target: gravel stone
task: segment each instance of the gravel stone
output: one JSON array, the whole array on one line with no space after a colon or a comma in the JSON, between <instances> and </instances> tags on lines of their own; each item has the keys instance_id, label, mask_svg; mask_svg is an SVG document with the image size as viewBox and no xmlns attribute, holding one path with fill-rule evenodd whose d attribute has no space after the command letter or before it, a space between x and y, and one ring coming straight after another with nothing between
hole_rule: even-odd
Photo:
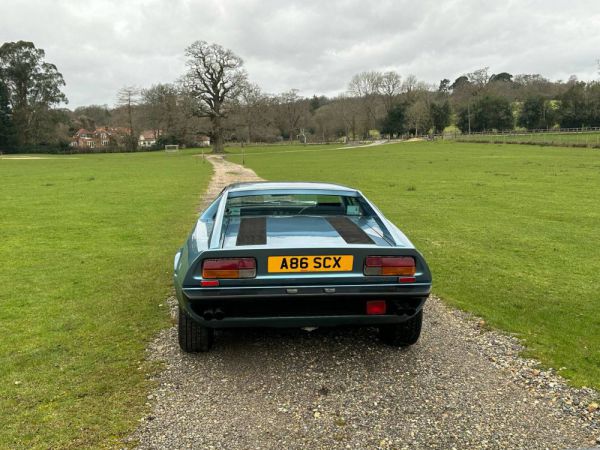
<instances>
[{"instance_id":1,"label":"gravel stone","mask_svg":"<svg viewBox=\"0 0 600 450\"><path fill-rule=\"evenodd\" d=\"M157 377L157 388L148 396L151 411L141 419L139 428L127 441L144 449L232 449L328 449L333 448L422 449L532 449L593 447L600 443L600 410L589 405L598 404L598 393L588 388L576 389L568 386L556 370L543 368L537 361L520 357L523 346L516 338L490 330L482 319L451 309L433 295L426 304L421 341L406 350L382 345L374 328L322 328L309 332L299 329L246 329L218 331L213 351L205 354L184 354L178 347L176 326L162 331L148 349L149 360L165 362L165 369ZM216 172L206 198L211 199L227 184L237 180L259 179L253 172L219 158L210 157ZM176 299L166 299L174 315Z\"/></svg>"}]
</instances>

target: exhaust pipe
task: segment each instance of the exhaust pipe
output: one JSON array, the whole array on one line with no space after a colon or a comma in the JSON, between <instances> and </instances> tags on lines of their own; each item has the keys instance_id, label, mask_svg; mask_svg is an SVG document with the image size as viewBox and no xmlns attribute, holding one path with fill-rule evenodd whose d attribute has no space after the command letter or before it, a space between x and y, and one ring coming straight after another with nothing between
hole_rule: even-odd
<instances>
[{"instance_id":1,"label":"exhaust pipe","mask_svg":"<svg viewBox=\"0 0 600 450\"><path fill-rule=\"evenodd\" d=\"M223 310L219 308L216 308L214 312L214 318L218 320L222 320L225 316L225 314Z\"/></svg>"},{"instance_id":2,"label":"exhaust pipe","mask_svg":"<svg viewBox=\"0 0 600 450\"><path fill-rule=\"evenodd\" d=\"M214 315L213 310L209 309L208 309L203 312L203 316L204 320L208 320L206 321L212 320Z\"/></svg>"}]
</instances>

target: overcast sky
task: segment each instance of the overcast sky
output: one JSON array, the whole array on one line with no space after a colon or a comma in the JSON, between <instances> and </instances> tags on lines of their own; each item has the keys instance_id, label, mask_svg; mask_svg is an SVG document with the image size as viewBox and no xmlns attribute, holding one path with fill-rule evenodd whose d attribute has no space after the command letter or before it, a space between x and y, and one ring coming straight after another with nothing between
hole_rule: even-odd
<instances>
[{"instance_id":1,"label":"overcast sky","mask_svg":"<svg viewBox=\"0 0 600 450\"><path fill-rule=\"evenodd\" d=\"M244 59L250 79L272 94L297 87L303 95L322 94L331 95L344 91L351 76L361 71L394 69L403 75L413 73L420 80L437 84L441 78L453 78L488 65L491 72L540 73L552 79L567 79L572 73L585 80L598 79L597 61L600 57L600 0L542 1L425 0L409 1L320 0L316 1L238 0L225 1L142 0L0 0L0 42L26 40L45 50L47 61L55 63L65 79L70 108L88 104L114 104L117 90L124 85L150 86L155 83L175 81L185 70L184 48L197 39L215 42L231 49Z\"/></svg>"}]
</instances>

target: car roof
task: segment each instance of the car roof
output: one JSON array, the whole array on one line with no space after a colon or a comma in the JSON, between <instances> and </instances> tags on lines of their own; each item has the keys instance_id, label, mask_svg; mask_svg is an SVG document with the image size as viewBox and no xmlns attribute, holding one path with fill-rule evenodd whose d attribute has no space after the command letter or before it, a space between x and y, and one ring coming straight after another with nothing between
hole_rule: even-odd
<instances>
[{"instance_id":1,"label":"car roof","mask_svg":"<svg viewBox=\"0 0 600 450\"><path fill-rule=\"evenodd\" d=\"M341 185L331 183L311 182L244 182L231 184L225 189L231 193L238 193L260 191L266 193L270 191L332 191L340 193L340 194L344 192L354 194L358 192L357 190Z\"/></svg>"}]
</instances>

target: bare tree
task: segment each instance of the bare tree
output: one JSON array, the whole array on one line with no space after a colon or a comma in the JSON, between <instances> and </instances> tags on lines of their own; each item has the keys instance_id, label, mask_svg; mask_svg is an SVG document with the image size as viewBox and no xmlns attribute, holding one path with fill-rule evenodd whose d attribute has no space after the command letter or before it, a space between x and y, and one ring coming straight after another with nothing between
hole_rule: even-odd
<instances>
[{"instance_id":1,"label":"bare tree","mask_svg":"<svg viewBox=\"0 0 600 450\"><path fill-rule=\"evenodd\" d=\"M315 133L318 138L321 142L325 142L337 139L343 136L348 136L348 128L343 119L343 112L341 114L342 102L333 100L322 106L315 111L313 118Z\"/></svg>"},{"instance_id":2,"label":"bare tree","mask_svg":"<svg viewBox=\"0 0 600 450\"><path fill-rule=\"evenodd\" d=\"M364 117L364 126L365 136L368 136L370 130L377 120L377 104L379 100L379 95L382 81L382 77L381 73L374 71L370 71L357 74L350 81L348 89L351 95L361 99L362 106Z\"/></svg>"},{"instance_id":3,"label":"bare tree","mask_svg":"<svg viewBox=\"0 0 600 450\"><path fill-rule=\"evenodd\" d=\"M135 151L137 147L137 137L135 133L134 120L134 111L139 102L139 96L140 92L138 88L134 86L125 86L118 91L117 98L117 105L125 109L127 119L128 135L125 144L128 151Z\"/></svg>"},{"instance_id":4,"label":"bare tree","mask_svg":"<svg viewBox=\"0 0 600 450\"><path fill-rule=\"evenodd\" d=\"M408 108L407 115L408 123L410 128L415 130L415 135L417 136L426 132L430 128L431 124L429 105L427 99L424 97L418 99Z\"/></svg>"},{"instance_id":5,"label":"bare tree","mask_svg":"<svg viewBox=\"0 0 600 450\"><path fill-rule=\"evenodd\" d=\"M239 96L241 91L246 84L247 74L243 67L243 60L231 51L217 44L209 44L204 41L196 41L186 49L188 71L182 81L190 94L196 101L196 108L194 112L196 116L209 118L211 123L211 137L213 141L213 152L218 153L223 153L224 137L223 120L227 117Z\"/></svg>"},{"instance_id":6,"label":"bare tree","mask_svg":"<svg viewBox=\"0 0 600 450\"><path fill-rule=\"evenodd\" d=\"M357 139L357 117L360 110L360 106L357 99L352 98L343 94L338 96L334 104L337 112L342 119L344 125L346 140L348 140L351 136L353 141Z\"/></svg>"},{"instance_id":7,"label":"bare tree","mask_svg":"<svg viewBox=\"0 0 600 450\"><path fill-rule=\"evenodd\" d=\"M142 96L144 117L147 124L153 131L156 139L162 135L169 136L173 134L174 128L177 121L178 108L178 91L175 85L171 84L157 84L141 91Z\"/></svg>"},{"instance_id":8,"label":"bare tree","mask_svg":"<svg viewBox=\"0 0 600 450\"><path fill-rule=\"evenodd\" d=\"M380 91L383 97L386 114L393 108L396 97L401 93L402 87L402 81L401 77L397 72L393 71L388 71L383 74L381 78Z\"/></svg>"},{"instance_id":9,"label":"bare tree","mask_svg":"<svg viewBox=\"0 0 600 450\"><path fill-rule=\"evenodd\" d=\"M238 113L243 130L241 134L245 136L246 142L250 143L259 133L262 130L270 127L272 121L268 114L270 108L272 104L272 100L261 91L260 87L256 84L248 83L241 93Z\"/></svg>"},{"instance_id":10,"label":"bare tree","mask_svg":"<svg viewBox=\"0 0 600 450\"><path fill-rule=\"evenodd\" d=\"M292 141L294 137L294 133L299 130L301 124L301 120L308 112L308 104L303 98L298 95L298 89L292 89L279 95L278 99L282 118L284 122L285 131L289 132L289 140Z\"/></svg>"},{"instance_id":11,"label":"bare tree","mask_svg":"<svg viewBox=\"0 0 600 450\"><path fill-rule=\"evenodd\" d=\"M467 74L466 75L470 82L474 85L480 90L484 88L490 80L489 71L489 67L485 67L480 69L479 69Z\"/></svg>"},{"instance_id":12,"label":"bare tree","mask_svg":"<svg viewBox=\"0 0 600 450\"><path fill-rule=\"evenodd\" d=\"M406 95L408 101L411 102L413 99L413 94L417 86L418 82L418 81L415 75L411 74L409 74L405 79L402 84L402 90Z\"/></svg>"}]
</instances>

